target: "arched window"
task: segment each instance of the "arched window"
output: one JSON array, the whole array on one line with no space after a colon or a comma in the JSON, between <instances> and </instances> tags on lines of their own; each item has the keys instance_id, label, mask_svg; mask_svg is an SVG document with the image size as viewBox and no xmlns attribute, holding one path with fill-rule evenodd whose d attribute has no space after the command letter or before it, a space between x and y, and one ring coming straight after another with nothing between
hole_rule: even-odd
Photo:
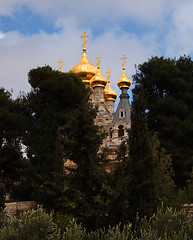
<instances>
[{"instance_id":1,"label":"arched window","mask_svg":"<svg viewBox=\"0 0 193 240\"><path fill-rule=\"evenodd\" d=\"M109 135L111 139L112 137L112 128L109 129Z\"/></svg>"},{"instance_id":2,"label":"arched window","mask_svg":"<svg viewBox=\"0 0 193 240\"><path fill-rule=\"evenodd\" d=\"M119 119L124 118L125 118L125 109L124 108L120 108L119 113Z\"/></svg>"},{"instance_id":3,"label":"arched window","mask_svg":"<svg viewBox=\"0 0 193 240\"><path fill-rule=\"evenodd\" d=\"M123 125L119 125L118 130L118 137L120 137L124 136L124 126Z\"/></svg>"}]
</instances>

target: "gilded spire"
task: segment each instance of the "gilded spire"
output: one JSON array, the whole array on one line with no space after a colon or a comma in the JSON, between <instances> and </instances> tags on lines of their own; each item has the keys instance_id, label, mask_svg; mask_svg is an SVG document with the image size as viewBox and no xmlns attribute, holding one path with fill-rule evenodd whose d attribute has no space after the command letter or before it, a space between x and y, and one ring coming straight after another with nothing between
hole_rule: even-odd
<instances>
[{"instance_id":1,"label":"gilded spire","mask_svg":"<svg viewBox=\"0 0 193 240\"><path fill-rule=\"evenodd\" d=\"M117 84L119 88L129 88L131 86L132 82L126 75L125 70L125 63L126 63L125 59L128 59L123 55L125 54L122 55L123 57L119 59L124 61L123 62L121 66L123 67L122 76L118 79Z\"/></svg>"},{"instance_id":2,"label":"gilded spire","mask_svg":"<svg viewBox=\"0 0 193 240\"><path fill-rule=\"evenodd\" d=\"M99 63L102 61L99 59L103 58L99 56L99 53L98 56L95 58L99 60L98 61L96 65L99 67L97 68L100 68Z\"/></svg>"},{"instance_id":3,"label":"gilded spire","mask_svg":"<svg viewBox=\"0 0 193 240\"><path fill-rule=\"evenodd\" d=\"M83 33L84 34L79 37L83 38L83 44L80 46L83 46L83 51L85 49L86 51L85 45L87 41L85 38L88 37L88 33L87 36L85 33L87 32L83 32Z\"/></svg>"},{"instance_id":4,"label":"gilded spire","mask_svg":"<svg viewBox=\"0 0 193 240\"><path fill-rule=\"evenodd\" d=\"M61 64L65 62L63 61L62 61L61 57L59 62L58 60L58 63L60 63L59 71L62 72L62 70L61 70L63 65Z\"/></svg>"},{"instance_id":5,"label":"gilded spire","mask_svg":"<svg viewBox=\"0 0 193 240\"><path fill-rule=\"evenodd\" d=\"M91 63L90 62L87 57L86 52L85 43L88 41L85 38L89 36L85 34L85 32L82 33L84 34L79 37L83 38L83 45L82 43L83 48L82 57L78 64L71 68L71 71L77 74L82 80L84 82L88 84L90 83L90 79L97 73L97 67L95 66Z\"/></svg>"},{"instance_id":6,"label":"gilded spire","mask_svg":"<svg viewBox=\"0 0 193 240\"><path fill-rule=\"evenodd\" d=\"M123 60L123 61L122 65L120 65L124 67L122 68L125 68L125 65L126 61L124 61L126 59L128 58L124 56L124 55L123 53L122 58L119 59L122 60Z\"/></svg>"},{"instance_id":7,"label":"gilded spire","mask_svg":"<svg viewBox=\"0 0 193 240\"><path fill-rule=\"evenodd\" d=\"M108 81L111 75L109 74L113 72L108 69L109 70L105 73L109 73L108 74L107 80L108 78Z\"/></svg>"}]
</instances>

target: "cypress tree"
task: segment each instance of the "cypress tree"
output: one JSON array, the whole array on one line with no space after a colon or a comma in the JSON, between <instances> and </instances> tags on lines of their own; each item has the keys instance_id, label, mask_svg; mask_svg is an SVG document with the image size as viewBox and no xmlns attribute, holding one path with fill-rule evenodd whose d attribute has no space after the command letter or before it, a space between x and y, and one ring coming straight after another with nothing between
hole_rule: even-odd
<instances>
[{"instance_id":1,"label":"cypress tree","mask_svg":"<svg viewBox=\"0 0 193 240\"><path fill-rule=\"evenodd\" d=\"M155 209L155 186L153 180L153 173L155 166L152 151L152 146L151 139L148 132L146 113L145 96L141 85L136 85L133 91L133 99L131 117L131 128L129 132L129 155L131 167L132 174L131 189L130 201L132 208L131 219L135 219L136 213L142 217L145 215L150 216Z\"/></svg>"},{"instance_id":2,"label":"cypress tree","mask_svg":"<svg viewBox=\"0 0 193 240\"><path fill-rule=\"evenodd\" d=\"M109 189L108 193L109 201L109 211L108 215L109 225L113 225L121 223L122 225L127 224L130 220L130 216L132 209L132 207L130 201L130 197L132 193L131 182L132 184L131 165L130 160L128 156L128 147L127 142L123 141L118 149L117 154L117 159L120 161L113 168L111 172L109 174Z\"/></svg>"},{"instance_id":3,"label":"cypress tree","mask_svg":"<svg viewBox=\"0 0 193 240\"><path fill-rule=\"evenodd\" d=\"M70 185L69 191L67 193L70 198L74 203L75 207L72 211L72 214L88 228L86 229L94 229L100 226L104 226L106 218L105 200L104 196L105 172L100 163L102 159L98 153L100 145L102 144L103 135L98 126L94 124L94 122L96 115L96 111L88 101L86 97L79 105L79 106L69 117L68 121L62 128L62 134L64 137L64 151L67 157L76 164L76 167L72 169L68 169L70 173L67 178Z\"/></svg>"}]
</instances>

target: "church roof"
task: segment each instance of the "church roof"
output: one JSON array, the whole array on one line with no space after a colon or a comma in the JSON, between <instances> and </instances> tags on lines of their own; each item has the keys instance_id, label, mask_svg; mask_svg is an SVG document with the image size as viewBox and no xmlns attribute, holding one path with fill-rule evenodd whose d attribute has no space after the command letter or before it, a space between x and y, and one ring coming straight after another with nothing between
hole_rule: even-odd
<instances>
[{"instance_id":1,"label":"church roof","mask_svg":"<svg viewBox=\"0 0 193 240\"><path fill-rule=\"evenodd\" d=\"M86 83L90 83L90 79L97 73L97 67L90 62L87 57L86 52L86 50L85 43L88 41L84 39L89 36L85 34L85 31L82 36L79 37L84 38L83 45L82 43L83 48L82 57L80 61L75 66L71 68L71 71L75 73L80 77L82 81Z\"/></svg>"},{"instance_id":2,"label":"church roof","mask_svg":"<svg viewBox=\"0 0 193 240\"><path fill-rule=\"evenodd\" d=\"M120 101L119 103L113 119L113 124L115 124L121 120L122 121L126 123L130 123L131 119L130 121L130 111L131 109L129 101L129 95L127 94L127 90L126 88L122 88L122 92L120 96ZM123 115L121 115L121 112L123 112Z\"/></svg>"}]
</instances>

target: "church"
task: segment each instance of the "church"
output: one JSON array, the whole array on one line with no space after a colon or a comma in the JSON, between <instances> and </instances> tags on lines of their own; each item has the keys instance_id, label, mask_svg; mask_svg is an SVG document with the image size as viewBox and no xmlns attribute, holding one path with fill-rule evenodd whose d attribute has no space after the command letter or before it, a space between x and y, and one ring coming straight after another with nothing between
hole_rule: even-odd
<instances>
[{"instance_id":1,"label":"church","mask_svg":"<svg viewBox=\"0 0 193 240\"><path fill-rule=\"evenodd\" d=\"M114 149L118 147L124 139L125 140L128 136L127 130L130 128L131 123L130 116L130 111L131 109L129 101L129 96L127 92L130 87L132 83L125 73L125 61L126 57L123 55L120 59L123 61L122 66L122 74L118 80L117 79L117 84L121 91L119 102L116 111L114 111L114 104L117 97L117 93L112 88L110 84L110 76L111 71L108 69L106 73L109 74L107 78L104 77L100 69L100 58L99 54L96 58L98 61L97 66L94 65L88 60L85 45L87 41L85 38L89 36L84 33L79 37L83 38L83 43L82 45L83 49L82 53L82 57L78 63L73 67L69 70L76 73L86 85L87 87L91 88L92 92L90 99L93 105L97 107L98 110L96 119L94 124L102 126L104 130L107 134L105 138L101 147L104 148ZM60 66L60 72L61 70L61 65ZM59 63L61 64L61 60Z\"/></svg>"}]
</instances>

